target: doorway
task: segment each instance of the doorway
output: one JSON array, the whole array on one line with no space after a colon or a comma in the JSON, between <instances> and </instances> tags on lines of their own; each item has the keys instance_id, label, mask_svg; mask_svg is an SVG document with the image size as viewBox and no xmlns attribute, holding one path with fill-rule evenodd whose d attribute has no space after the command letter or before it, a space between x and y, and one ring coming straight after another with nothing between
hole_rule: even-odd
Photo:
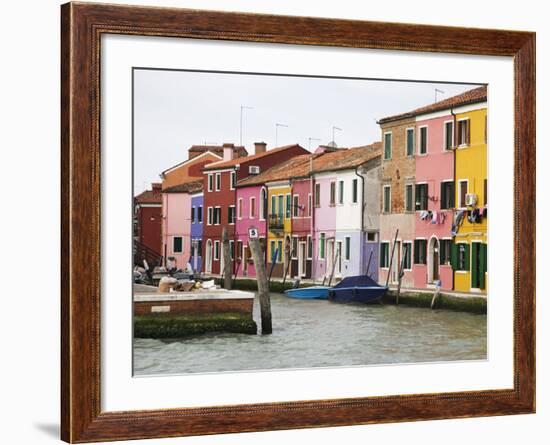
<instances>
[{"instance_id":1,"label":"doorway","mask_svg":"<svg viewBox=\"0 0 550 445\"><path fill-rule=\"evenodd\" d=\"M211 273L212 271L212 241L209 239L206 244L206 256L205 260L206 264L205 265L205 269L206 273Z\"/></svg>"},{"instance_id":2,"label":"doorway","mask_svg":"<svg viewBox=\"0 0 550 445\"><path fill-rule=\"evenodd\" d=\"M440 275L439 268L440 264L439 249L439 240L435 236L430 239L428 250L428 283L432 285L435 281L440 279Z\"/></svg>"},{"instance_id":3,"label":"doorway","mask_svg":"<svg viewBox=\"0 0 550 445\"><path fill-rule=\"evenodd\" d=\"M306 273L306 242L301 242L299 243L298 254L298 271L299 277L305 277Z\"/></svg>"}]
</instances>

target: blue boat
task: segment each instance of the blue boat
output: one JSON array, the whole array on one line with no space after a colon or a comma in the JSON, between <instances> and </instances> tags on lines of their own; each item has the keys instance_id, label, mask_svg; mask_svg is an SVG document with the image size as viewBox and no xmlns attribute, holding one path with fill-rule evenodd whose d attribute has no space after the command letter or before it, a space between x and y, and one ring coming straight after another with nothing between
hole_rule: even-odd
<instances>
[{"instance_id":1,"label":"blue boat","mask_svg":"<svg viewBox=\"0 0 550 445\"><path fill-rule=\"evenodd\" d=\"M312 286L310 287L299 288L289 289L284 291L285 295L292 298L303 299L328 299L328 294L331 287L325 286Z\"/></svg>"},{"instance_id":2,"label":"blue boat","mask_svg":"<svg viewBox=\"0 0 550 445\"><path fill-rule=\"evenodd\" d=\"M331 288L328 292L328 299L335 302L345 302L374 303L378 303L389 289L385 286L381 286L368 276L363 275L361 276L353 276L345 278L336 285Z\"/></svg>"}]
</instances>

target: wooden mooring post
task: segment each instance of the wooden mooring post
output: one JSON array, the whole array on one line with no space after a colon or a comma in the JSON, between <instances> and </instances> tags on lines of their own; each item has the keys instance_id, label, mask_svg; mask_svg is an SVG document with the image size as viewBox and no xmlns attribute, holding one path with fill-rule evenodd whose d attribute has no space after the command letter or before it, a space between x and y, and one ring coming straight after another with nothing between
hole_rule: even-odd
<instances>
[{"instance_id":1,"label":"wooden mooring post","mask_svg":"<svg viewBox=\"0 0 550 445\"><path fill-rule=\"evenodd\" d=\"M258 287L258 296L260 305L261 321L261 334L263 335L272 333L272 323L271 308L269 290L269 286L263 252L258 237L249 237L249 244L255 268Z\"/></svg>"},{"instance_id":2,"label":"wooden mooring post","mask_svg":"<svg viewBox=\"0 0 550 445\"><path fill-rule=\"evenodd\" d=\"M223 276L224 288L228 290L232 289L232 263L229 242L228 232L226 226L222 230L222 251L224 268L223 269Z\"/></svg>"},{"instance_id":3,"label":"wooden mooring post","mask_svg":"<svg viewBox=\"0 0 550 445\"><path fill-rule=\"evenodd\" d=\"M395 237L394 238L394 242L392 248L388 270L386 281L386 288L387 286L388 288L390 275L392 271L392 266L393 262L394 252L396 245L399 229L396 229Z\"/></svg>"}]
</instances>

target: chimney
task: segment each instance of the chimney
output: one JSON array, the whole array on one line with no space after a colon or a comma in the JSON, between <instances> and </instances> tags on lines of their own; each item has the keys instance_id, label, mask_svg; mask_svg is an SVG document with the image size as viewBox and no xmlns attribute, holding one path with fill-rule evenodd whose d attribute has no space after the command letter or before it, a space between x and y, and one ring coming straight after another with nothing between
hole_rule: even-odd
<instances>
[{"instance_id":1,"label":"chimney","mask_svg":"<svg viewBox=\"0 0 550 445\"><path fill-rule=\"evenodd\" d=\"M223 160L226 161L232 160L234 157L234 144L232 143L224 143L223 146Z\"/></svg>"},{"instance_id":2,"label":"chimney","mask_svg":"<svg viewBox=\"0 0 550 445\"><path fill-rule=\"evenodd\" d=\"M256 142L254 143L255 149L255 154L259 154L264 153L266 152L266 148L267 144L264 142Z\"/></svg>"},{"instance_id":3,"label":"chimney","mask_svg":"<svg viewBox=\"0 0 550 445\"><path fill-rule=\"evenodd\" d=\"M160 183L152 183L152 190L154 194L160 193L162 188L162 184Z\"/></svg>"}]
</instances>

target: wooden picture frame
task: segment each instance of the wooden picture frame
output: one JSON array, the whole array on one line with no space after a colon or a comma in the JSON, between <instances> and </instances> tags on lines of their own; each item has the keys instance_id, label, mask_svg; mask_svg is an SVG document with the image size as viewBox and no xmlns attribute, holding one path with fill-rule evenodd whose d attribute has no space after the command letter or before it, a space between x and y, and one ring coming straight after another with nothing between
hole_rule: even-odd
<instances>
[{"instance_id":1,"label":"wooden picture frame","mask_svg":"<svg viewBox=\"0 0 550 445\"><path fill-rule=\"evenodd\" d=\"M68 3L61 7L61 81L61 146L62 258L61 341L61 436L67 443L318 427L434 419L531 413L535 412L535 33L313 18L95 4ZM514 279L514 389L273 403L217 407L121 412L102 412L100 406L100 123L100 39L103 33L274 43L506 56L514 57L515 81Z\"/></svg>"}]
</instances>

